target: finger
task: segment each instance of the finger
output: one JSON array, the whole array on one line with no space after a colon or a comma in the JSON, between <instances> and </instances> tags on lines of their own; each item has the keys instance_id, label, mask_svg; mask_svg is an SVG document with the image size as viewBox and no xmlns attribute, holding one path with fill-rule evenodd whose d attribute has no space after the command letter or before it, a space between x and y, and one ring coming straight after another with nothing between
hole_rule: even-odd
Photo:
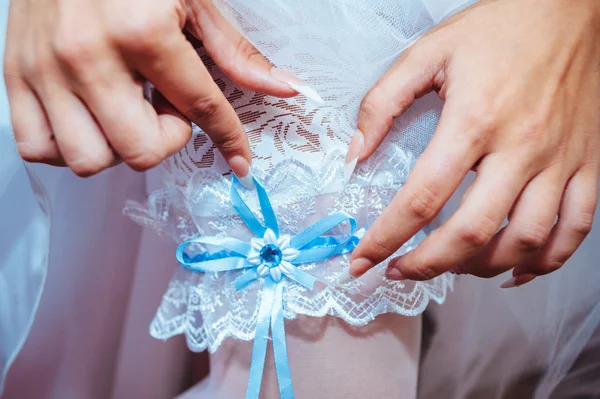
<instances>
[{"instance_id":1,"label":"finger","mask_svg":"<svg viewBox=\"0 0 600 399\"><path fill-rule=\"evenodd\" d=\"M406 278L414 280L427 280L433 278L462 264L487 244L497 232L527 180L524 168L519 162L508 161L503 154L492 154L483 159L479 168L479 172L469 196L450 219L421 243L417 249L405 255L390 262L389 268L396 269Z\"/></svg>"},{"instance_id":2,"label":"finger","mask_svg":"<svg viewBox=\"0 0 600 399\"><path fill-rule=\"evenodd\" d=\"M364 147L358 155L353 154L359 162L369 157L379 146L391 127L395 118L403 114L414 102L418 98L442 85L445 62L447 52L440 42L429 38L415 42L413 46L405 51L394 65L369 91L362 100L359 113L358 129L364 136Z\"/></svg>"},{"instance_id":3,"label":"finger","mask_svg":"<svg viewBox=\"0 0 600 399\"><path fill-rule=\"evenodd\" d=\"M573 254L590 232L592 227L598 196L598 174L595 168L582 169L573 176L567 185L560 207L558 221L554 226L547 242L541 251L517 266L513 273L516 277L526 273L540 275L551 273L561 267Z\"/></svg>"},{"instance_id":4,"label":"finger","mask_svg":"<svg viewBox=\"0 0 600 399\"><path fill-rule=\"evenodd\" d=\"M136 170L145 170L155 166L167 157L180 150L187 142L190 136L187 131L172 131L164 129L154 109L144 97L142 84L136 77L107 39L104 28L90 24L78 34L68 31L59 31L53 40L54 54L59 63L61 71L66 75L71 89L85 104L93 116L114 151L131 167ZM64 14L76 14L63 16L67 20L77 20L78 12L85 12L75 7L63 9ZM97 156L102 159L107 156L106 147L102 147L102 152L98 151Z\"/></svg>"},{"instance_id":5,"label":"finger","mask_svg":"<svg viewBox=\"0 0 600 399\"><path fill-rule=\"evenodd\" d=\"M52 129L48 121L46 113L37 97L27 84L20 77L10 76L6 76L5 79L9 101L11 105L10 109L11 119L16 145L20 155L25 161L45 163L55 166L66 166L64 161L54 138Z\"/></svg>"},{"instance_id":6,"label":"finger","mask_svg":"<svg viewBox=\"0 0 600 399\"><path fill-rule=\"evenodd\" d=\"M161 125L165 131L178 131L185 132L186 135L191 135L192 131L192 127L190 121L186 118L171 104L168 101L159 91L154 89L152 92L152 103L157 113Z\"/></svg>"},{"instance_id":7,"label":"finger","mask_svg":"<svg viewBox=\"0 0 600 399\"><path fill-rule=\"evenodd\" d=\"M160 113L144 98L141 84L123 72L119 83L119 79L114 79L112 83L87 88L83 94L100 123L105 134L112 147L129 166L135 170L142 171L155 167L165 159L181 150L189 140L191 136L191 125L186 119L175 117L174 113Z\"/></svg>"},{"instance_id":8,"label":"finger","mask_svg":"<svg viewBox=\"0 0 600 399\"><path fill-rule=\"evenodd\" d=\"M250 177L251 152L247 136L237 115L216 84L213 80L190 43L186 40L180 31L170 35L166 34L152 46L147 46L147 51L138 53L137 66L142 74L147 77L179 112L203 129L210 137L234 172L245 184L249 185Z\"/></svg>"},{"instance_id":9,"label":"finger","mask_svg":"<svg viewBox=\"0 0 600 399\"><path fill-rule=\"evenodd\" d=\"M53 85L42 92L42 99L46 105L50 121L53 127L56 141L67 165L79 176L86 177L97 173L113 165L118 161L96 122L84 104L64 86Z\"/></svg>"},{"instance_id":10,"label":"finger","mask_svg":"<svg viewBox=\"0 0 600 399\"><path fill-rule=\"evenodd\" d=\"M474 126L464 126L464 119L448 102L442 114L435 136L418 160L405 185L398 193L393 200L372 225L351 255L352 262L349 273L356 278L392 254L436 216L482 153L482 143L479 139Z\"/></svg>"},{"instance_id":11,"label":"finger","mask_svg":"<svg viewBox=\"0 0 600 399\"><path fill-rule=\"evenodd\" d=\"M45 112L37 97L25 79L22 60L23 56L23 48L22 41L24 36L22 30L26 26L27 14L27 8L25 2L10 2L9 17L7 23L6 48L4 55L4 66L3 70L5 83L10 106L11 121L16 144L21 157L26 161L47 163L58 166L64 165L57 146L52 137L52 131L47 119Z\"/></svg>"},{"instance_id":12,"label":"finger","mask_svg":"<svg viewBox=\"0 0 600 399\"><path fill-rule=\"evenodd\" d=\"M513 268L538 251L546 244L556 218L565 184L560 170L555 168L546 170L530 181L522 192L512 210L509 220L509 224L504 228L478 253L461 266L462 271L477 276L486 278L495 276Z\"/></svg>"},{"instance_id":13,"label":"finger","mask_svg":"<svg viewBox=\"0 0 600 399\"><path fill-rule=\"evenodd\" d=\"M284 80L277 79L271 72L272 66L266 58L227 21L211 1L207 0L192 2L186 28L201 40L207 52L224 73L240 86L250 90L280 97L289 97L299 94Z\"/></svg>"}]
</instances>

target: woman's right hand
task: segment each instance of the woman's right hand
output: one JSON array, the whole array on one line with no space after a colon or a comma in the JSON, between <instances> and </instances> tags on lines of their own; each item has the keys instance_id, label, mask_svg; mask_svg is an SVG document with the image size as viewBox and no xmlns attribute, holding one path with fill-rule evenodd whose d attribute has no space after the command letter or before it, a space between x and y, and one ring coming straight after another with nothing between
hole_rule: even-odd
<instances>
[{"instance_id":1,"label":"woman's right hand","mask_svg":"<svg viewBox=\"0 0 600 399\"><path fill-rule=\"evenodd\" d=\"M209 0L12 0L10 4L4 71L16 144L23 160L69 166L77 175L88 176L99 172L121 159L135 170L147 170L184 147L191 135L190 120L199 126L210 136L238 177L247 177L250 171L251 153L248 141L240 120L213 80L182 30L186 29L200 40L217 65L235 82L244 88L286 98L298 93L291 87L298 84L282 73L272 73L270 63L227 22ZM143 82L148 79L160 93L154 107L143 98Z\"/></svg>"}]
</instances>

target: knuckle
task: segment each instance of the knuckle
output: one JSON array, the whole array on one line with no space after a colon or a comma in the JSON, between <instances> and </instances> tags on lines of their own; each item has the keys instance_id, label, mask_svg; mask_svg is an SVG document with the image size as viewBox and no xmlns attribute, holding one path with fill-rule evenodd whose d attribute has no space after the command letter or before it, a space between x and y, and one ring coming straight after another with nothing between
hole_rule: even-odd
<instances>
[{"instance_id":1,"label":"knuckle","mask_svg":"<svg viewBox=\"0 0 600 399\"><path fill-rule=\"evenodd\" d=\"M239 131L235 130L230 130L225 132L218 135L213 135L214 138L212 140L215 146L221 151L225 153L229 153L238 151L240 149L241 145L242 136Z\"/></svg>"},{"instance_id":2,"label":"knuckle","mask_svg":"<svg viewBox=\"0 0 600 399\"><path fill-rule=\"evenodd\" d=\"M164 32L171 29L170 22L165 15L156 14L152 15L145 14L141 14L123 19L119 19L113 23L110 29L110 36L116 43L124 47L144 52L152 53L156 51L156 46L162 44L161 35L164 39Z\"/></svg>"},{"instance_id":3,"label":"knuckle","mask_svg":"<svg viewBox=\"0 0 600 399\"><path fill-rule=\"evenodd\" d=\"M223 108L223 103L220 99L215 96L207 96L195 100L187 113L194 120L210 120L220 115Z\"/></svg>"},{"instance_id":4,"label":"knuckle","mask_svg":"<svg viewBox=\"0 0 600 399\"><path fill-rule=\"evenodd\" d=\"M519 134L519 143L523 152L523 159L528 161L526 166L532 168L539 167L540 162L546 163L550 159L560 157L560 150L557 154L556 140L552 134L548 134L549 130L546 118L531 116L521 127Z\"/></svg>"},{"instance_id":5,"label":"knuckle","mask_svg":"<svg viewBox=\"0 0 600 399\"><path fill-rule=\"evenodd\" d=\"M68 162L68 166L72 169L75 174L81 177L88 177L99 173L112 165L114 158L113 154L108 151L106 153L90 154L73 161Z\"/></svg>"},{"instance_id":6,"label":"knuckle","mask_svg":"<svg viewBox=\"0 0 600 399\"><path fill-rule=\"evenodd\" d=\"M531 225L522 227L516 232L514 240L516 245L518 249L529 251L538 250L544 246L550 233L550 229L540 224L531 224Z\"/></svg>"},{"instance_id":7,"label":"knuckle","mask_svg":"<svg viewBox=\"0 0 600 399\"><path fill-rule=\"evenodd\" d=\"M377 117L377 106L373 103L377 103L373 90L373 88L363 99L360 104L359 113L371 117Z\"/></svg>"},{"instance_id":8,"label":"knuckle","mask_svg":"<svg viewBox=\"0 0 600 399\"><path fill-rule=\"evenodd\" d=\"M42 78L46 77L51 70L52 61L50 56L40 56L36 57L24 57L21 63L23 76L28 78L34 82L39 82Z\"/></svg>"},{"instance_id":9,"label":"knuckle","mask_svg":"<svg viewBox=\"0 0 600 399\"><path fill-rule=\"evenodd\" d=\"M370 249L375 256L374 257L378 259L385 259L392 255L396 250L386 242L380 237L375 235L370 238L369 245Z\"/></svg>"},{"instance_id":10,"label":"knuckle","mask_svg":"<svg viewBox=\"0 0 600 399\"><path fill-rule=\"evenodd\" d=\"M183 130L163 131L162 134L164 138L164 143L163 147L164 153L165 158L174 154L182 150L190 140L192 135L192 131L191 127L183 132Z\"/></svg>"},{"instance_id":11,"label":"knuckle","mask_svg":"<svg viewBox=\"0 0 600 399\"><path fill-rule=\"evenodd\" d=\"M486 143L488 139L486 133L488 130L480 128L475 125L471 125L467 123L466 128L462 131L457 133L457 138L463 145L465 147L469 149L481 149Z\"/></svg>"},{"instance_id":12,"label":"knuckle","mask_svg":"<svg viewBox=\"0 0 600 399\"><path fill-rule=\"evenodd\" d=\"M492 132L497 130L500 124L498 119L496 110L493 104L488 100L476 102L467 113L465 117L466 126L470 126L474 136L477 136L483 133Z\"/></svg>"},{"instance_id":13,"label":"knuckle","mask_svg":"<svg viewBox=\"0 0 600 399\"><path fill-rule=\"evenodd\" d=\"M441 208L443 202L440 195L425 187L422 187L414 191L410 194L407 210L412 217L419 220L424 220L428 221L433 219L437 214Z\"/></svg>"},{"instance_id":14,"label":"knuckle","mask_svg":"<svg viewBox=\"0 0 600 399\"><path fill-rule=\"evenodd\" d=\"M564 265L564 261L554 261L544 265L543 269L543 273L547 274L552 273L558 270Z\"/></svg>"},{"instance_id":15,"label":"knuckle","mask_svg":"<svg viewBox=\"0 0 600 399\"><path fill-rule=\"evenodd\" d=\"M562 267L566 261L567 256L564 260L549 260L538 265L535 267L530 271L538 275L543 275L552 273L556 271Z\"/></svg>"},{"instance_id":16,"label":"knuckle","mask_svg":"<svg viewBox=\"0 0 600 399\"><path fill-rule=\"evenodd\" d=\"M3 74L5 81L12 78L21 76L22 66L19 58L11 55L12 56L5 55L3 62Z\"/></svg>"},{"instance_id":17,"label":"knuckle","mask_svg":"<svg viewBox=\"0 0 600 399\"><path fill-rule=\"evenodd\" d=\"M48 141L43 142L41 141L30 141L23 141L17 142L17 148L20 156L24 161L36 163L43 163L49 161L53 157L54 153L54 146L52 142Z\"/></svg>"},{"instance_id":18,"label":"knuckle","mask_svg":"<svg viewBox=\"0 0 600 399\"><path fill-rule=\"evenodd\" d=\"M245 38L241 38L236 45L234 54L233 59L238 59L240 58L244 60L250 60L255 59L259 60L264 59L263 55L249 42Z\"/></svg>"},{"instance_id":19,"label":"knuckle","mask_svg":"<svg viewBox=\"0 0 600 399\"><path fill-rule=\"evenodd\" d=\"M472 247L482 247L488 243L496 232L497 228L496 223L487 216L481 216L474 221L459 228L457 232L457 236L458 240Z\"/></svg>"},{"instance_id":20,"label":"knuckle","mask_svg":"<svg viewBox=\"0 0 600 399\"><path fill-rule=\"evenodd\" d=\"M431 280L439 275L431 266L426 264L420 263L418 267L407 270L403 270L403 274L408 278L412 280L418 281Z\"/></svg>"},{"instance_id":21,"label":"knuckle","mask_svg":"<svg viewBox=\"0 0 600 399\"><path fill-rule=\"evenodd\" d=\"M586 236L591 232L593 225L594 214L590 212L581 212L577 219L571 222L570 223L568 228L572 233L582 237Z\"/></svg>"},{"instance_id":22,"label":"knuckle","mask_svg":"<svg viewBox=\"0 0 600 399\"><path fill-rule=\"evenodd\" d=\"M359 112L361 117L371 120L377 120L381 122L385 122L387 128L390 129L393 122L393 117L399 113L398 108L401 108L410 105L410 102L401 98L397 99L393 99L379 84L370 90L365 96L361 102Z\"/></svg>"},{"instance_id":23,"label":"knuckle","mask_svg":"<svg viewBox=\"0 0 600 399\"><path fill-rule=\"evenodd\" d=\"M145 148L141 149L143 150L138 150L138 152L126 157L123 157L124 161L133 169L137 171L145 171L154 167L158 165L163 161L164 157L158 151Z\"/></svg>"},{"instance_id":24,"label":"knuckle","mask_svg":"<svg viewBox=\"0 0 600 399\"><path fill-rule=\"evenodd\" d=\"M95 61L101 46L101 40L92 34L87 34L81 31L75 33L71 32L62 33L58 33L54 39L52 45L53 51L55 56L58 61L70 67L77 67L81 65L86 66L91 64Z\"/></svg>"}]
</instances>

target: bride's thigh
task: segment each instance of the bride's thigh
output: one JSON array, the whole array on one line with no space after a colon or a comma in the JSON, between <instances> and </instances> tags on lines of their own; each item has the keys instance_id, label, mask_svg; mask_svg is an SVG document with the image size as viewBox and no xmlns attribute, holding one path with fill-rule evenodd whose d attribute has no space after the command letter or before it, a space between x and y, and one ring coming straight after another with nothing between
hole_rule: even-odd
<instances>
[{"instance_id":1,"label":"bride's thigh","mask_svg":"<svg viewBox=\"0 0 600 399\"><path fill-rule=\"evenodd\" d=\"M288 349L296 399L379 398L390 398L411 399L416 397L421 330L421 317L410 317L388 314L380 316L366 326L353 327L334 317L317 318L303 317L286 323ZM180 399L204 398L223 399L244 398L248 377L253 343L229 340L210 358L210 376L178 398ZM279 398L277 381L271 348L269 348L262 384L261 399Z\"/></svg>"}]
</instances>

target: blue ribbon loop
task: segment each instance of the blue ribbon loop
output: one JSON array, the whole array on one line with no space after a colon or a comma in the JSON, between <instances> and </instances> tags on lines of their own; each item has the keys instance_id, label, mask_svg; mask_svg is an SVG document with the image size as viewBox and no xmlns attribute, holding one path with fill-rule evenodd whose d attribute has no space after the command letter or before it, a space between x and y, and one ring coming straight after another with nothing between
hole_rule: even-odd
<instances>
[{"instance_id":1,"label":"blue ribbon loop","mask_svg":"<svg viewBox=\"0 0 600 399\"><path fill-rule=\"evenodd\" d=\"M257 179L253 177L264 222L263 226L239 193L240 181L233 175L230 194L233 207L253 234L262 239L253 239L250 243L229 237L224 238L211 236L194 238L183 243L177 248L176 257L182 267L195 272L220 272L238 270L247 270L234 281L235 288L240 291L257 280L262 280L263 284L254 342L246 399L258 399L262 380L270 331L271 333L276 371L281 399L294 399L290 368L288 359L284 325L284 285L280 284L283 276L309 289L313 289L317 278L295 266L303 263L320 261L336 255L347 253L353 250L360 240L357 234L357 223L351 216L343 212L331 214L293 237L281 236L274 210L264 187ZM192 257L188 256L185 250L190 244L202 244L221 249L216 252L202 252ZM342 238L326 234L347 221L351 232ZM263 253L267 248L275 254L269 257Z\"/></svg>"}]
</instances>

